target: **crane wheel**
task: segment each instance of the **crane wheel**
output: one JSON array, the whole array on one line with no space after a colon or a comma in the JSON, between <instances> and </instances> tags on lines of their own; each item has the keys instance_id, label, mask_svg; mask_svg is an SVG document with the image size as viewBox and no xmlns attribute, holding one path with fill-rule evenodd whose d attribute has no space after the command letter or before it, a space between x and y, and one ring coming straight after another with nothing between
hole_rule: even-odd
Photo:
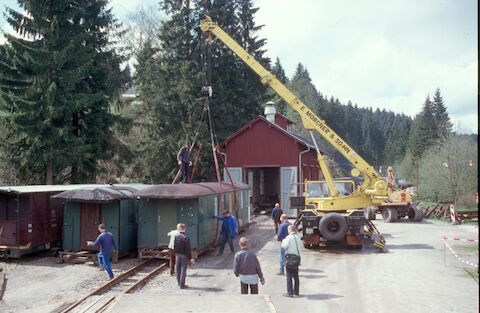
<instances>
[{"instance_id":1,"label":"crane wheel","mask_svg":"<svg viewBox=\"0 0 480 313\"><path fill-rule=\"evenodd\" d=\"M374 207L367 207L364 212L365 214L365 218L368 220L376 220L376 208Z\"/></svg>"},{"instance_id":2,"label":"crane wheel","mask_svg":"<svg viewBox=\"0 0 480 313\"><path fill-rule=\"evenodd\" d=\"M414 221L416 222L420 222L422 221L424 216L423 211L418 207L416 207L414 208L415 212L416 212Z\"/></svg>"},{"instance_id":3,"label":"crane wheel","mask_svg":"<svg viewBox=\"0 0 480 313\"><path fill-rule=\"evenodd\" d=\"M423 212L417 205L413 204L412 205L409 210L408 215L409 220L413 222L420 222L422 221L424 216Z\"/></svg>"},{"instance_id":4,"label":"crane wheel","mask_svg":"<svg viewBox=\"0 0 480 313\"><path fill-rule=\"evenodd\" d=\"M384 208L382 212L382 216L385 222L390 223L395 222L398 218L398 213L396 209L392 208Z\"/></svg>"},{"instance_id":5,"label":"crane wheel","mask_svg":"<svg viewBox=\"0 0 480 313\"><path fill-rule=\"evenodd\" d=\"M348 227L347 221L344 217L337 213L327 213L320 219L319 224L319 230L322 236L327 240L334 241L338 241L343 239L347 233Z\"/></svg>"}]
</instances>

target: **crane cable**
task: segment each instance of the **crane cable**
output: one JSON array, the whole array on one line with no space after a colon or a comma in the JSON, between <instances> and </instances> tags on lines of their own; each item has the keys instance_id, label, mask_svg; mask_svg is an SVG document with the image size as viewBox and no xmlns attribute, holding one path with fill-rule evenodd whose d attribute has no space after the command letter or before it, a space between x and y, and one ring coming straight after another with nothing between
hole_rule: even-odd
<instances>
[{"instance_id":1,"label":"crane cable","mask_svg":"<svg viewBox=\"0 0 480 313\"><path fill-rule=\"evenodd\" d=\"M219 153L219 157L224 169L227 174L233 188L234 197L233 206L237 220L239 219L237 189L234 183L224 160L219 150L220 145L219 144L217 134L216 135L214 124L209 105L209 99L212 95L211 78L211 55L210 46L207 41L209 40L207 33L202 35L202 69L204 76L204 85L202 88L202 94L205 99L204 107L207 113L208 122L208 126L210 133L210 138L217 180L219 185L219 191L220 197L218 203L218 209L222 208L222 201L226 210L226 204L223 195L221 176L218 162L217 153ZM209 12L207 5L208 1L204 0L204 6L207 16ZM217 229L216 231L217 235L214 246L217 244L218 238L218 230L219 224L217 221Z\"/></svg>"}]
</instances>

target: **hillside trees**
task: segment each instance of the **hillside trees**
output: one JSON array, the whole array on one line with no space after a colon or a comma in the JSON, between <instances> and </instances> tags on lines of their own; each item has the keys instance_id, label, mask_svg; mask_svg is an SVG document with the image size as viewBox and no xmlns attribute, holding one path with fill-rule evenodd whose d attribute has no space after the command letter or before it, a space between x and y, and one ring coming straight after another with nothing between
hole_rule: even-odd
<instances>
[{"instance_id":1,"label":"hillside trees","mask_svg":"<svg viewBox=\"0 0 480 313\"><path fill-rule=\"evenodd\" d=\"M462 196L467 195L473 200L473 195L478 189L478 139L473 139L467 136L459 135L454 134L445 139L441 145L433 146L426 151L424 157L420 160L419 179L419 183L422 197L436 201L445 201L458 203Z\"/></svg>"},{"instance_id":2,"label":"hillside trees","mask_svg":"<svg viewBox=\"0 0 480 313\"><path fill-rule=\"evenodd\" d=\"M110 157L112 132L110 128L114 122L114 117L109 111L109 103L119 96L120 90L129 79L128 71L121 71L120 66L123 60L113 46L109 38L110 31L118 28L115 20L107 6L107 1L98 1L88 0L75 2L58 0L45 2L23 0L18 2L25 13L18 12L12 9L6 8L7 20L17 34L6 34L5 61L0 63L0 95L4 102L1 109L11 127L7 137L14 141L10 143L18 149L11 160L17 169L19 179L22 183L87 182L94 180L97 168L97 161Z\"/></svg>"}]
</instances>

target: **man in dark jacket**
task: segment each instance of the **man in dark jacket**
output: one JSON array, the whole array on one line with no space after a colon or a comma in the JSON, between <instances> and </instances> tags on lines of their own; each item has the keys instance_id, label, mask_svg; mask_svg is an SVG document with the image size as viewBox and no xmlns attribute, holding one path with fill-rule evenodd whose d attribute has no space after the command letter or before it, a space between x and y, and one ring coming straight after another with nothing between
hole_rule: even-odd
<instances>
[{"instance_id":1,"label":"man in dark jacket","mask_svg":"<svg viewBox=\"0 0 480 313\"><path fill-rule=\"evenodd\" d=\"M239 239L239 243L241 250L235 254L234 261L234 274L238 277L240 277L241 287L241 294L248 294L248 290L250 286L250 294L258 294L258 277L263 285L265 281L258 259L254 253L248 249L249 245L248 240L244 237Z\"/></svg>"},{"instance_id":2,"label":"man in dark jacket","mask_svg":"<svg viewBox=\"0 0 480 313\"><path fill-rule=\"evenodd\" d=\"M222 223L220 234L222 238L218 255L222 255L226 244L228 242L230 248L232 253L234 252L233 240L236 236L238 232L238 224L234 216L230 212L225 210L221 217L215 217L223 222Z\"/></svg>"},{"instance_id":3,"label":"man in dark jacket","mask_svg":"<svg viewBox=\"0 0 480 313\"><path fill-rule=\"evenodd\" d=\"M271 213L271 217L274 223L275 230L275 234L279 233L278 232L278 227L280 224L280 218L283 213L283 211L280 207L279 203L276 203Z\"/></svg>"},{"instance_id":4,"label":"man in dark jacket","mask_svg":"<svg viewBox=\"0 0 480 313\"><path fill-rule=\"evenodd\" d=\"M178 226L179 234L175 236L174 243L174 247L176 262L176 275L178 284L181 289L185 289L189 287L185 283L186 277L186 273L188 265L194 263L194 259L191 258L191 251L190 240L185 234L186 228L186 224L179 224Z\"/></svg>"},{"instance_id":5,"label":"man in dark jacket","mask_svg":"<svg viewBox=\"0 0 480 313\"><path fill-rule=\"evenodd\" d=\"M189 167L192 163L191 164L190 151L189 153L190 148L190 144L186 143L179 151L177 155L177 161L180 166L181 172L181 182L186 183L188 182L189 178Z\"/></svg>"},{"instance_id":6,"label":"man in dark jacket","mask_svg":"<svg viewBox=\"0 0 480 313\"><path fill-rule=\"evenodd\" d=\"M117 247L112 233L107 232L104 224L98 225L98 230L100 234L94 242L90 241L87 241L87 245L91 247L99 246L100 252L99 250L98 257L99 263L102 262L99 266L104 268L107 272L110 278L113 279L114 277L111 267L110 258L112 254L117 250Z\"/></svg>"}]
</instances>

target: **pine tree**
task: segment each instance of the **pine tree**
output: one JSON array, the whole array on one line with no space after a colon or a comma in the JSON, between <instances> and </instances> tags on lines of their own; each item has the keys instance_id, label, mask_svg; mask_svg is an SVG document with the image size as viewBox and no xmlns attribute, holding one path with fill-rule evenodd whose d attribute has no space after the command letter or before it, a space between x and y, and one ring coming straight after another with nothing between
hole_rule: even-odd
<instances>
[{"instance_id":1,"label":"pine tree","mask_svg":"<svg viewBox=\"0 0 480 313\"><path fill-rule=\"evenodd\" d=\"M278 112L284 115L288 114L287 113L288 108L288 104L279 96L272 89L268 89L267 94L267 95L275 104L275 106ZM277 57L274 65L271 72L285 85L287 85L289 81L287 76L286 75L283 67L281 63L279 58Z\"/></svg>"},{"instance_id":2,"label":"pine tree","mask_svg":"<svg viewBox=\"0 0 480 313\"><path fill-rule=\"evenodd\" d=\"M409 141L409 148L412 155L414 159L418 160L423 154L437 139L437 132L435 126L435 122L433 110L431 101L428 95L423 106L422 110L415 118L413 122L411 133Z\"/></svg>"},{"instance_id":3,"label":"pine tree","mask_svg":"<svg viewBox=\"0 0 480 313\"><path fill-rule=\"evenodd\" d=\"M83 182L94 180L98 160L109 158L110 128L115 119L109 112L109 101L119 95L120 88L128 77L128 73L120 71L119 65L123 61L112 47L109 40L110 30L118 27L105 1L83 1L76 3L60 0L45 2L22 0L18 3L26 14L7 8L7 21L17 33L17 37L7 33L6 55L9 61L0 64L1 70L0 82L1 96L5 102L4 110L18 135L17 144L19 148L15 161L20 170L24 183L37 183L45 181L49 183L66 181Z\"/></svg>"},{"instance_id":4,"label":"pine tree","mask_svg":"<svg viewBox=\"0 0 480 313\"><path fill-rule=\"evenodd\" d=\"M144 130L146 135L144 140L145 150L142 157L147 179L150 183L171 182L178 169L176 162L176 154L184 143L193 141L194 134L202 107L202 103L199 93L202 83L199 45L192 31L195 22L192 17L192 8L177 1L162 1L159 6L172 17L168 21L162 22L158 33L160 44L158 54L147 43L138 57L137 78L138 90L144 106L146 122Z\"/></svg>"},{"instance_id":5,"label":"pine tree","mask_svg":"<svg viewBox=\"0 0 480 313\"><path fill-rule=\"evenodd\" d=\"M438 88L437 88L434 95L432 103L432 108L435 124L436 131L436 135L440 140L444 141L452 132L452 124L449 117L447 110L444 104L443 99Z\"/></svg>"}]
</instances>

